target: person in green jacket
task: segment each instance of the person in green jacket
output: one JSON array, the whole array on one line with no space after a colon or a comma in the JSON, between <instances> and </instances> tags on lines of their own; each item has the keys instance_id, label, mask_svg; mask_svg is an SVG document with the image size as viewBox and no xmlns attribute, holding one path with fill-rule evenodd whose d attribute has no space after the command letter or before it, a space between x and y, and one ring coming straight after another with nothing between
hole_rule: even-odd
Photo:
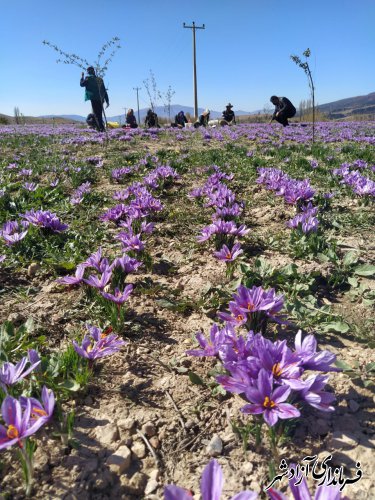
<instances>
[{"instance_id":1,"label":"person in green jacket","mask_svg":"<svg viewBox=\"0 0 375 500\"><path fill-rule=\"evenodd\" d=\"M104 85L103 79L97 76L96 76L94 68L91 66L87 68L87 72L88 76L84 77L84 73L82 73L80 82L80 86L85 88L85 101L90 100L92 106L92 110L95 117L97 126L97 130L101 132L105 130L103 119L103 103L106 102L108 108L109 104L109 100L107 92Z\"/></svg>"}]
</instances>

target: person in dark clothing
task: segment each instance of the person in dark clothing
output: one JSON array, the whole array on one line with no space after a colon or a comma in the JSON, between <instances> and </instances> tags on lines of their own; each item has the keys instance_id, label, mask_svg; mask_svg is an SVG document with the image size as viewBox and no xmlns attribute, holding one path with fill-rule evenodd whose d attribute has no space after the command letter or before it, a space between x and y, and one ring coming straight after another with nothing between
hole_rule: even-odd
<instances>
[{"instance_id":1,"label":"person in dark clothing","mask_svg":"<svg viewBox=\"0 0 375 500\"><path fill-rule=\"evenodd\" d=\"M160 126L158 122L158 115L150 109L148 109L145 119L145 127L148 128L160 128Z\"/></svg>"},{"instance_id":2,"label":"person in dark clothing","mask_svg":"<svg viewBox=\"0 0 375 500\"><path fill-rule=\"evenodd\" d=\"M206 127L208 126L208 122L210 118L210 110L206 109L205 110L199 117L198 122L197 120L194 124L194 127L197 128L201 126Z\"/></svg>"},{"instance_id":3,"label":"person in dark clothing","mask_svg":"<svg viewBox=\"0 0 375 500\"><path fill-rule=\"evenodd\" d=\"M135 115L134 116L134 111L131 107L127 112L126 117L126 125L131 128L137 128L138 126Z\"/></svg>"},{"instance_id":4,"label":"person in dark clothing","mask_svg":"<svg viewBox=\"0 0 375 500\"><path fill-rule=\"evenodd\" d=\"M97 127L97 122L94 114L92 113L91 113L87 116L86 121L87 125L91 128L96 129Z\"/></svg>"},{"instance_id":5,"label":"person in dark clothing","mask_svg":"<svg viewBox=\"0 0 375 500\"><path fill-rule=\"evenodd\" d=\"M96 129L101 132L105 130L103 119L103 103L106 102L108 108L109 104L109 100L108 95L103 82L102 78L96 76L94 68L91 66L87 68L87 72L88 76L84 77L84 73L82 73L80 82L80 86L85 88L85 101L90 100L91 102L93 114L95 116L96 124Z\"/></svg>"},{"instance_id":6,"label":"person in dark clothing","mask_svg":"<svg viewBox=\"0 0 375 500\"><path fill-rule=\"evenodd\" d=\"M284 97L271 96L270 100L275 107L275 110L271 119L269 123L270 123L274 120L283 125L284 127L289 125L288 118L292 118L296 113L296 109L288 98Z\"/></svg>"},{"instance_id":7,"label":"person in dark clothing","mask_svg":"<svg viewBox=\"0 0 375 500\"><path fill-rule=\"evenodd\" d=\"M183 111L180 111L175 117L175 121L173 125L172 123L172 126L180 128L184 128L185 127L185 123L189 122L188 121Z\"/></svg>"},{"instance_id":8,"label":"person in dark clothing","mask_svg":"<svg viewBox=\"0 0 375 500\"><path fill-rule=\"evenodd\" d=\"M232 109L233 105L230 103L228 103L225 110L223 111L222 116L223 117L221 121L220 120L220 125L224 126L225 125L229 125L236 124L235 114Z\"/></svg>"}]
</instances>

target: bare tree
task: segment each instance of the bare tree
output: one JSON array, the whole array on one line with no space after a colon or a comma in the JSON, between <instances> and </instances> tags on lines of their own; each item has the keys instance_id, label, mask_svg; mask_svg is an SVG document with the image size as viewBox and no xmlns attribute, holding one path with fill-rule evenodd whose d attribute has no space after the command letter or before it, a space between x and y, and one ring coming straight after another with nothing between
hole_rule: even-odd
<instances>
[{"instance_id":1,"label":"bare tree","mask_svg":"<svg viewBox=\"0 0 375 500\"><path fill-rule=\"evenodd\" d=\"M150 69L149 73L150 75L147 79L143 80L143 83L147 93L152 111L154 111L155 107L156 107L159 100L162 96L160 91L158 90L156 81L155 76L151 69Z\"/></svg>"},{"instance_id":2,"label":"bare tree","mask_svg":"<svg viewBox=\"0 0 375 500\"><path fill-rule=\"evenodd\" d=\"M303 69L307 77L312 99L313 129L312 142L314 142L315 136L315 88L313 80L311 71L307 60L310 56L312 51L308 48L302 53L305 58L305 62L301 61L300 57L296 55L290 55L291 59L300 67Z\"/></svg>"},{"instance_id":3,"label":"bare tree","mask_svg":"<svg viewBox=\"0 0 375 500\"><path fill-rule=\"evenodd\" d=\"M22 116L20 112L18 107L14 107L14 116L16 124L21 124L22 120Z\"/></svg>"},{"instance_id":4,"label":"bare tree","mask_svg":"<svg viewBox=\"0 0 375 500\"><path fill-rule=\"evenodd\" d=\"M167 91L162 94L163 102L165 111L169 112L168 113L169 121L171 121L171 105L172 99L176 91L172 90L170 84L167 90Z\"/></svg>"}]
</instances>

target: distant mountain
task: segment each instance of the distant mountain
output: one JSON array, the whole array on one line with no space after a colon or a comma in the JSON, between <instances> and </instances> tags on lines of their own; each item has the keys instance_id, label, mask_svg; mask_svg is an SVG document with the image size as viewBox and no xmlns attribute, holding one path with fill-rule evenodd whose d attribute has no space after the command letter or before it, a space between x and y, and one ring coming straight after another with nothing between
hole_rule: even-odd
<instances>
[{"instance_id":1,"label":"distant mountain","mask_svg":"<svg viewBox=\"0 0 375 500\"><path fill-rule=\"evenodd\" d=\"M366 95L347 98L324 104L318 106L319 111L323 112L333 119L346 118L356 115L375 115L375 92Z\"/></svg>"},{"instance_id":2,"label":"distant mountain","mask_svg":"<svg viewBox=\"0 0 375 500\"><path fill-rule=\"evenodd\" d=\"M43 115L38 117L38 118L45 119L45 118L49 119L58 118L62 118L66 120L73 121L85 122L86 118L80 115L76 115L72 114L73 115Z\"/></svg>"}]
</instances>

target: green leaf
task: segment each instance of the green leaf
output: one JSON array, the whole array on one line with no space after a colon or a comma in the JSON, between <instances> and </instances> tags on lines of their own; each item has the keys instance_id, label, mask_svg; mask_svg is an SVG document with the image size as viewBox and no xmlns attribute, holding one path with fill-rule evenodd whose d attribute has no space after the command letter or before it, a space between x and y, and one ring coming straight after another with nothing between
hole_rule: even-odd
<instances>
[{"instance_id":1,"label":"green leaf","mask_svg":"<svg viewBox=\"0 0 375 500\"><path fill-rule=\"evenodd\" d=\"M353 371L353 368L345 362L340 360L336 360L335 365L336 367L341 369L345 372L348 371Z\"/></svg>"},{"instance_id":2,"label":"green leaf","mask_svg":"<svg viewBox=\"0 0 375 500\"><path fill-rule=\"evenodd\" d=\"M343 263L345 267L348 267L354 264L358 261L359 257L359 256L358 252L350 251L346 253L343 260Z\"/></svg>"},{"instance_id":3,"label":"green leaf","mask_svg":"<svg viewBox=\"0 0 375 500\"><path fill-rule=\"evenodd\" d=\"M360 266L359 266L355 269L354 274L361 276L371 276L375 275L375 266L370 264L365 264Z\"/></svg>"},{"instance_id":4,"label":"green leaf","mask_svg":"<svg viewBox=\"0 0 375 500\"><path fill-rule=\"evenodd\" d=\"M205 384L203 380L199 375L194 372L190 371L189 374L189 378L192 383L197 385L201 385L204 386Z\"/></svg>"},{"instance_id":5,"label":"green leaf","mask_svg":"<svg viewBox=\"0 0 375 500\"><path fill-rule=\"evenodd\" d=\"M157 299L156 302L160 307L168 309L174 309L176 306L177 305L169 300L165 299Z\"/></svg>"},{"instance_id":6,"label":"green leaf","mask_svg":"<svg viewBox=\"0 0 375 500\"><path fill-rule=\"evenodd\" d=\"M366 371L375 371L375 362L371 362L373 363L368 363L365 367Z\"/></svg>"},{"instance_id":7,"label":"green leaf","mask_svg":"<svg viewBox=\"0 0 375 500\"><path fill-rule=\"evenodd\" d=\"M79 385L76 381L69 379L65 381L61 384L59 386L73 392L77 392L80 388L80 383Z\"/></svg>"},{"instance_id":8,"label":"green leaf","mask_svg":"<svg viewBox=\"0 0 375 500\"><path fill-rule=\"evenodd\" d=\"M178 367L177 366L176 371L180 373L184 373L188 372L188 368L184 367Z\"/></svg>"},{"instance_id":9,"label":"green leaf","mask_svg":"<svg viewBox=\"0 0 375 500\"><path fill-rule=\"evenodd\" d=\"M364 386L367 387L372 386L370 385L374 384L374 382L370 380L364 380L363 383Z\"/></svg>"},{"instance_id":10,"label":"green leaf","mask_svg":"<svg viewBox=\"0 0 375 500\"><path fill-rule=\"evenodd\" d=\"M353 277L349 277L348 279L348 283L353 287L357 287L358 285L358 281L357 279Z\"/></svg>"},{"instance_id":11,"label":"green leaf","mask_svg":"<svg viewBox=\"0 0 375 500\"><path fill-rule=\"evenodd\" d=\"M346 333L350 330L350 326L347 323L338 321L337 322L333 322L322 324L322 328L324 332L329 332Z\"/></svg>"}]
</instances>

